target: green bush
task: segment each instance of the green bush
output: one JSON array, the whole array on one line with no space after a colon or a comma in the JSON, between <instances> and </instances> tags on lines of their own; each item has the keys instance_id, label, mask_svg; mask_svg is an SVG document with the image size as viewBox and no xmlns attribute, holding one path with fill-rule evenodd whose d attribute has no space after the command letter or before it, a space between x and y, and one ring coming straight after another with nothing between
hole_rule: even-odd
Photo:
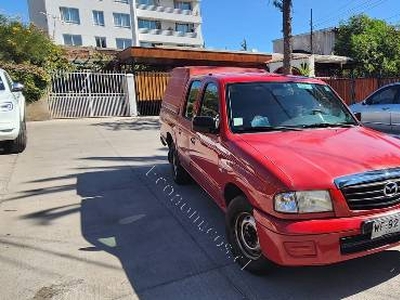
<instances>
[{"instance_id":1,"label":"green bush","mask_svg":"<svg viewBox=\"0 0 400 300\"><path fill-rule=\"evenodd\" d=\"M39 100L44 94L50 81L52 73L58 70L64 70L72 68L66 58L63 49L52 42L46 34L32 24L26 25L19 20L0 15L0 67L8 71L12 76L14 81L20 82L24 84L27 101L32 102Z\"/></svg>"}]
</instances>

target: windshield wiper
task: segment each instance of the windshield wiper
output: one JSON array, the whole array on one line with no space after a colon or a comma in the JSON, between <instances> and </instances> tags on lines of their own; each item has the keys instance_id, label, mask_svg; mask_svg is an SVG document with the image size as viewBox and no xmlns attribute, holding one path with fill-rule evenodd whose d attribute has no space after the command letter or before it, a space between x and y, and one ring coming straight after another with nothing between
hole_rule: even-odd
<instances>
[{"instance_id":1,"label":"windshield wiper","mask_svg":"<svg viewBox=\"0 0 400 300\"><path fill-rule=\"evenodd\" d=\"M346 122L342 123L318 123L306 125L302 125L302 128L319 128L336 127L349 128L355 126L357 126L357 124L352 122Z\"/></svg>"},{"instance_id":2,"label":"windshield wiper","mask_svg":"<svg viewBox=\"0 0 400 300\"><path fill-rule=\"evenodd\" d=\"M245 128L241 130L238 131L243 132L261 132L280 131L300 131L303 129L298 127L284 126L255 126L257 127L253 127Z\"/></svg>"}]
</instances>

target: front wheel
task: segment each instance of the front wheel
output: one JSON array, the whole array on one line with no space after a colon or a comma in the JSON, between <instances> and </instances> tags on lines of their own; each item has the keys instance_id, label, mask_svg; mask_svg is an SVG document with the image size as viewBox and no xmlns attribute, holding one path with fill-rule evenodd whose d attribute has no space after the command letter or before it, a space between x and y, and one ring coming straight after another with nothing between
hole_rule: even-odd
<instances>
[{"instance_id":1,"label":"front wheel","mask_svg":"<svg viewBox=\"0 0 400 300\"><path fill-rule=\"evenodd\" d=\"M265 274L274 264L266 258L262 253L255 220L253 216L253 209L244 196L237 196L229 204L226 216L226 228L228 240L230 242L232 251L235 259L243 269L256 274Z\"/></svg>"},{"instance_id":2,"label":"front wheel","mask_svg":"<svg viewBox=\"0 0 400 300\"><path fill-rule=\"evenodd\" d=\"M27 143L27 137L26 122L24 121L22 122L21 122L19 134L15 140L6 142L5 147L6 152L9 153L21 153L25 150Z\"/></svg>"}]
</instances>

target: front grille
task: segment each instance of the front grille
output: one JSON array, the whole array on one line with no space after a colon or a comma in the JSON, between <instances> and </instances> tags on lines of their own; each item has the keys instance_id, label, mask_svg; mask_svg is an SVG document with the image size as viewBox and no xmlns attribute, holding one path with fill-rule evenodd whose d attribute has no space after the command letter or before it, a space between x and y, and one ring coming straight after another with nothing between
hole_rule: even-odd
<instances>
[{"instance_id":1,"label":"front grille","mask_svg":"<svg viewBox=\"0 0 400 300\"><path fill-rule=\"evenodd\" d=\"M340 244L341 254L351 254L381 247L391 244L396 243L400 241L400 233L392 234L384 236L371 240L371 233L360 235L355 236L340 238Z\"/></svg>"},{"instance_id":2,"label":"front grille","mask_svg":"<svg viewBox=\"0 0 400 300\"><path fill-rule=\"evenodd\" d=\"M389 207L400 203L400 168L392 169L374 171L358 174L348 176L337 179L335 182L338 187L342 192L351 210L368 210ZM397 185L396 189L390 190L385 192L385 188L389 182L392 187Z\"/></svg>"},{"instance_id":3,"label":"front grille","mask_svg":"<svg viewBox=\"0 0 400 300\"><path fill-rule=\"evenodd\" d=\"M386 207L400 203L400 193L392 196L386 196L384 193L384 188L388 181L379 181L370 183L355 185L342 188L342 191L346 199L350 209L355 210L365 210L378 208L382 208ZM400 185L400 178L395 180L390 180L390 182L395 182Z\"/></svg>"}]
</instances>

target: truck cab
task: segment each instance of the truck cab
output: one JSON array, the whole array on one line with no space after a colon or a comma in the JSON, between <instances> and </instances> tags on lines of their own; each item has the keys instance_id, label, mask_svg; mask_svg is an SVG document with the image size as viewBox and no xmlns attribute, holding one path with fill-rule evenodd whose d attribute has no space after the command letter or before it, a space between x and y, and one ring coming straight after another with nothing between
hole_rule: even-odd
<instances>
[{"instance_id":1,"label":"truck cab","mask_svg":"<svg viewBox=\"0 0 400 300\"><path fill-rule=\"evenodd\" d=\"M226 225L227 235L235 260L247 270L257 273L266 271L274 264L290 266L323 265L334 263L374 253L399 244L400 236L400 140L362 126L332 88L318 79L272 74L256 69L200 67L174 69L163 101L160 115L161 127L160 137L163 144L169 147L168 158L171 164L173 177L176 183L185 184L194 179L226 213Z\"/></svg>"}]
</instances>

